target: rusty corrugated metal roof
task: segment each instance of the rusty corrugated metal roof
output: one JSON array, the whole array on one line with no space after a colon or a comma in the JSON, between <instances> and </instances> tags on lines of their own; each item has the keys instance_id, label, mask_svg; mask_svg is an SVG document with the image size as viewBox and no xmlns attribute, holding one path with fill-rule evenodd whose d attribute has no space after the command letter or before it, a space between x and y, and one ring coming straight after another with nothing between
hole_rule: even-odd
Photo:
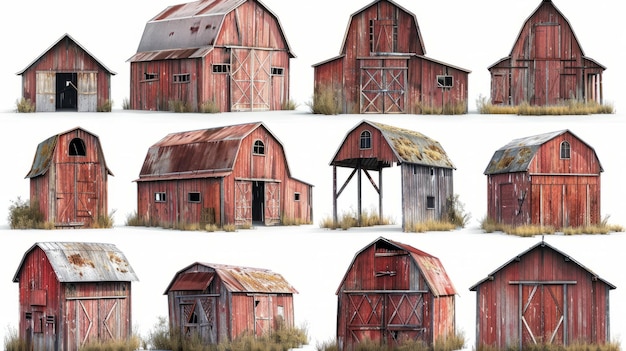
<instances>
[{"instance_id":1,"label":"rusty corrugated metal roof","mask_svg":"<svg viewBox=\"0 0 626 351\"><path fill-rule=\"evenodd\" d=\"M207 289L210 284L213 280L215 273L211 272L185 272L177 275L174 281L168 291L203 291Z\"/></svg>"},{"instance_id":2,"label":"rusty corrugated metal roof","mask_svg":"<svg viewBox=\"0 0 626 351\"><path fill-rule=\"evenodd\" d=\"M52 162L58 139L61 136L79 130L91 135L98 139L98 136L86 130L79 127L77 127L67 131L54 135L40 143L37 147L32 166L25 178L34 178L45 174L48 170ZM107 166L103 153L99 150L99 154L108 174L113 175L113 174Z\"/></svg>"},{"instance_id":3,"label":"rusty corrugated metal roof","mask_svg":"<svg viewBox=\"0 0 626 351\"><path fill-rule=\"evenodd\" d=\"M212 272L187 272L186 270L195 265L201 265L212 269L220 278L227 290L231 292L254 293L284 293L291 294L299 292L285 280L283 276L268 269L256 268L221 264L205 263L197 262L178 272L175 278L165 292L166 295L169 291L177 290L176 285L183 285L182 280L188 289L192 285L198 289L201 285L206 284L201 291L207 288L213 278ZM199 275L190 276L187 278L181 278L181 276L192 273L204 273Z\"/></svg>"},{"instance_id":4,"label":"rusty corrugated metal roof","mask_svg":"<svg viewBox=\"0 0 626 351\"><path fill-rule=\"evenodd\" d=\"M25 253L23 258L13 279L14 283L18 281L19 273L22 268L25 258L33 249L37 247L44 251L45 254L60 282L89 282L106 281L110 282L117 281L137 281L138 279L130 264L122 252L114 244L100 243L70 242L40 242L35 244Z\"/></svg>"},{"instance_id":5,"label":"rusty corrugated metal roof","mask_svg":"<svg viewBox=\"0 0 626 351\"><path fill-rule=\"evenodd\" d=\"M157 60L189 58L201 58L212 50L220 33L226 15L250 0L201 0L192 2L169 6L146 24L137 52L128 61L133 62ZM278 19L262 2L255 1L275 18L278 24L282 28ZM289 44L282 34L291 57L295 57L289 48Z\"/></svg>"},{"instance_id":6,"label":"rusty corrugated metal roof","mask_svg":"<svg viewBox=\"0 0 626 351\"><path fill-rule=\"evenodd\" d=\"M205 178L229 175L232 170L237 157L242 140L250 133L264 124L260 122L251 123L206 129L173 133L169 134L155 144L150 147L143 164L138 181L162 179L197 178Z\"/></svg>"},{"instance_id":7,"label":"rusty corrugated metal roof","mask_svg":"<svg viewBox=\"0 0 626 351\"><path fill-rule=\"evenodd\" d=\"M598 275L588 268L576 261L569 255L559 250L542 240L528 249L521 253L517 255L495 270L487 275L487 277L483 279L469 288L470 291L476 291L477 287L486 281L493 280L494 275L509 265L520 260L520 258L535 250L540 249L540 250L547 249L551 250L563 256L565 260L572 262L591 275L596 279L608 285L610 289L616 289L616 286L601 278Z\"/></svg>"}]
</instances>

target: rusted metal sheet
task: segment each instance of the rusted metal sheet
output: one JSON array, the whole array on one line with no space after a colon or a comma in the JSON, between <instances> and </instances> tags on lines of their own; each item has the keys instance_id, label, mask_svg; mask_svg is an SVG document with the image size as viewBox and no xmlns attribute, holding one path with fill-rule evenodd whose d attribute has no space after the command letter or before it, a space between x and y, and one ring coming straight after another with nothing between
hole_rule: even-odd
<instances>
[{"instance_id":1,"label":"rusted metal sheet","mask_svg":"<svg viewBox=\"0 0 626 351\"><path fill-rule=\"evenodd\" d=\"M267 269L196 262L184 268L177 273L165 292L168 297L171 324L182 331L197 330L206 343L216 343L229 341L245 333L252 333L257 336L273 331L281 325L294 326L293 294L297 293L296 289L292 286L279 274ZM193 319L189 317L193 314L200 317ZM206 331L203 326L209 326Z\"/></svg>"},{"instance_id":2,"label":"rusted metal sheet","mask_svg":"<svg viewBox=\"0 0 626 351\"><path fill-rule=\"evenodd\" d=\"M603 102L602 75L606 68L592 59L586 57L570 23L551 1L543 1L524 23L509 55L499 60L488 68L491 74L491 101L496 104L515 105L526 103L533 105L552 105L572 100Z\"/></svg>"},{"instance_id":3,"label":"rusted metal sheet","mask_svg":"<svg viewBox=\"0 0 626 351\"><path fill-rule=\"evenodd\" d=\"M342 113L422 113L423 109L441 109L459 105L467 107L468 76L471 71L426 57L425 50L415 15L392 1L382 0L374 2L353 14L350 18L339 56L313 65L314 69L314 88L316 92L328 88L342 100ZM441 76L449 80L449 84L442 86L438 83Z\"/></svg>"},{"instance_id":4,"label":"rusted metal sheet","mask_svg":"<svg viewBox=\"0 0 626 351\"><path fill-rule=\"evenodd\" d=\"M422 341L430 345L454 332L454 302L456 291L441 262L435 257L408 245L386 239L381 237L359 251L355 256L338 288L338 314L337 337L340 349L349 350L365 338L390 345L397 345L406 340Z\"/></svg>"},{"instance_id":5,"label":"rusted metal sheet","mask_svg":"<svg viewBox=\"0 0 626 351\"><path fill-rule=\"evenodd\" d=\"M524 348L537 344L545 344L568 345L575 342L602 344L610 341L608 336L609 316L609 291L615 287L569 256L544 242L540 242L512 259L469 289L477 292L477 348L488 346L502 349L510 347Z\"/></svg>"},{"instance_id":6,"label":"rusted metal sheet","mask_svg":"<svg viewBox=\"0 0 626 351\"><path fill-rule=\"evenodd\" d=\"M557 228L581 226L600 222L600 175L603 169L594 149L567 129L513 140L495 152L485 171L488 182L488 217L502 223L517 225L531 224L552 226Z\"/></svg>"},{"instance_id":7,"label":"rusted metal sheet","mask_svg":"<svg viewBox=\"0 0 626 351\"><path fill-rule=\"evenodd\" d=\"M98 136L78 127L48 138L39 144L36 151L31 169L26 176L30 181L30 200L33 205L37 204L46 221L52 222L59 226L89 226L100 216L108 216L108 176L113 175L107 166Z\"/></svg>"}]
</instances>

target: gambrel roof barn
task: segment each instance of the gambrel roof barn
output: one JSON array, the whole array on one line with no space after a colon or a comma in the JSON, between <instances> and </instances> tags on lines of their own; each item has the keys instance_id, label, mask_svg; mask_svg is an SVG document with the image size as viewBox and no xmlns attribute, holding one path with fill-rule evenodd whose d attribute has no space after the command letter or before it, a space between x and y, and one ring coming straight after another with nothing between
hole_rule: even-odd
<instances>
[{"instance_id":1,"label":"gambrel roof barn","mask_svg":"<svg viewBox=\"0 0 626 351\"><path fill-rule=\"evenodd\" d=\"M484 173L487 177L488 189L488 217L500 223L516 225L525 225L529 224L551 226L557 228L582 226L600 223L600 215L601 173L603 169L594 149L569 130L561 130L513 140L497 150L492 157Z\"/></svg>"},{"instance_id":2,"label":"gambrel roof barn","mask_svg":"<svg viewBox=\"0 0 626 351\"><path fill-rule=\"evenodd\" d=\"M95 112L111 104L111 77L116 74L99 61L72 37L68 33L64 35L25 68L16 74L22 75L22 98L27 99L34 103L37 112L71 111L86 112Z\"/></svg>"},{"instance_id":3,"label":"gambrel roof barn","mask_svg":"<svg viewBox=\"0 0 626 351\"><path fill-rule=\"evenodd\" d=\"M326 91L332 92L341 103L341 113L421 113L425 110L443 111L460 110L467 113L468 85L468 70L427 57L423 39L415 15L391 0L376 0L350 16L339 55L314 65L314 86L315 94L321 94Z\"/></svg>"},{"instance_id":4,"label":"gambrel roof barn","mask_svg":"<svg viewBox=\"0 0 626 351\"><path fill-rule=\"evenodd\" d=\"M138 199L138 215L153 225L200 224L217 224L221 226L226 224L245 225L260 224L269 225L280 224L284 220L293 220L299 223L310 223L312 219L312 186L292 177L283 145L262 122L257 122L174 133L167 135L148 149L137 183Z\"/></svg>"},{"instance_id":5,"label":"gambrel roof barn","mask_svg":"<svg viewBox=\"0 0 626 351\"><path fill-rule=\"evenodd\" d=\"M349 131L336 152L330 164L333 168L333 212L335 223L337 219L337 200L354 175L357 174L358 200L357 214L360 223L361 213L361 182L362 172L366 175L379 195L379 215L383 219L382 206L383 193L382 188L383 181L382 174L383 170L396 164L401 166L402 216L402 227L407 230L411 225L431 220L443 220L449 205L448 201L453 195L453 173L455 167L440 143L418 132L377 122L363 120ZM352 168L352 172L340 189L337 188L337 167ZM376 185L369 172L376 171L379 175L378 185Z\"/></svg>"},{"instance_id":6,"label":"gambrel roof barn","mask_svg":"<svg viewBox=\"0 0 626 351\"><path fill-rule=\"evenodd\" d=\"M569 21L557 8L551 0L541 0L540 5L524 23L509 55L501 59L489 67L491 78L491 103L516 106L526 102L532 105L555 105L570 100L603 103L602 75L606 68L585 54Z\"/></svg>"},{"instance_id":7,"label":"gambrel roof barn","mask_svg":"<svg viewBox=\"0 0 626 351\"><path fill-rule=\"evenodd\" d=\"M476 291L476 349L491 348L502 350L507 349L529 349L543 344L565 346L577 343L599 345L611 342L610 331L610 316L609 291L617 288L567 254L542 241L516 256L491 273L487 277L471 287L470 291Z\"/></svg>"},{"instance_id":8,"label":"gambrel roof barn","mask_svg":"<svg viewBox=\"0 0 626 351\"><path fill-rule=\"evenodd\" d=\"M209 105L223 111L254 111L281 110L283 104L289 100L289 85L290 59L294 57L277 16L261 2L256 0L200 0L191 2L170 6L151 19L146 25L136 53L130 58L131 82L130 104L132 109L170 111L169 103L181 103L192 111L201 111Z\"/></svg>"}]
</instances>

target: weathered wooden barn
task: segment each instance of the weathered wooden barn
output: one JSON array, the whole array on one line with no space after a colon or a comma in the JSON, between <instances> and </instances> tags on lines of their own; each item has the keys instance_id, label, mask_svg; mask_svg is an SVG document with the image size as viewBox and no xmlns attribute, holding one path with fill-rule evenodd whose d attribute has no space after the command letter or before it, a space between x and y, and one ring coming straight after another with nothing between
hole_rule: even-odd
<instances>
[{"instance_id":1,"label":"weathered wooden barn","mask_svg":"<svg viewBox=\"0 0 626 351\"><path fill-rule=\"evenodd\" d=\"M69 351L78 350L87 343L127 340L132 336L131 313L131 283L138 280L129 262L121 251L114 244L73 242L38 242L26 251L12 281L19 284L19 338L27 342L29 350L65 350Z\"/></svg>"},{"instance_id":2,"label":"weathered wooden barn","mask_svg":"<svg viewBox=\"0 0 626 351\"><path fill-rule=\"evenodd\" d=\"M183 103L192 111L200 111L209 105L217 107L221 111L252 111L281 110L283 104L289 101L289 87L290 59L294 57L277 16L258 0L199 0L168 7L146 24L137 52L130 59L130 105L132 109L170 111L170 102Z\"/></svg>"},{"instance_id":3,"label":"weathered wooden barn","mask_svg":"<svg viewBox=\"0 0 626 351\"><path fill-rule=\"evenodd\" d=\"M467 113L468 85L468 76L471 71L426 57L426 51L416 16L391 0L376 0L351 15L339 55L314 65L314 90L316 95L326 91L332 92L342 103L342 113L422 113L424 109L447 112L459 107Z\"/></svg>"},{"instance_id":4,"label":"weathered wooden barn","mask_svg":"<svg viewBox=\"0 0 626 351\"><path fill-rule=\"evenodd\" d=\"M22 76L22 98L29 100L34 104L37 112L71 111L86 112L97 112L99 108L104 108L111 103L111 77L116 74L99 61L80 44L68 34L64 34L61 38L26 67L17 74Z\"/></svg>"},{"instance_id":5,"label":"weathered wooden barn","mask_svg":"<svg viewBox=\"0 0 626 351\"><path fill-rule=\"evenodd\" d=\"M602 75L606 68L594 60L586 56L569 22L550 0L541 0L540 5L524 23L509 55L501 59L488 68L491 76L491 103L501 105L519 105L523 103L534 105L555 105L570 100L603 103Z\"/></svg>"},{"instance_id":6,"label":"weathered wooden barn","mask_svg":"<svg viewBox=\"0 0 626 351\"><path fill-rule=\"evenodd\" d=\"M312 223L312 185L293 178L289 169L283 145L262 122L256 122L208 129L171 133L149 148L137 182L138 200L138 215L152 225L170 225L199 223L203 228L206 224L224 225L228 224L243 225L262 224L267 225L282 224L285 220L306 223Z\"/></svg>"},{"instance_id":7,"label":"weathered wooden barn","mask_svg":"<svg viewBox=\"0 0 626 351\"><path fill-rule=\"evenodd\" d=\"M354 175L357 174L357 215L360 224L362 209L362 173L365 174L379 196L379 216L383 219L383 187L383 170L395 163L401 167L402 215L402 226L404 230L414 224L432 220L443 220L448 212L449 200L454 196L453 187L453 172L455 168L440 143L418 132L388 125L364 120L348 132L330 163L333 167L333 219L337 223L337 200ZM337 167L352 168L353 170L339 190L337 186ZM373 170L378 172L378 185L370 174Z\"/></svg>"},{"instance_id":8,"label":"weathered wooden barn","mask_svg":"<svg viewBox=\"0 0 626 351\"><path fill-rule=\"evenodd\" d=\"M340 350L354 350L358 343L367 339L392 347L407 341L423 341L430 346L455 334L455 299L456 291L442 264L438 258L408 245L380 237L356 253L337 291L338 299L337 341Z\"/></svg>"},{"instance_id":9,"label":"weathered wooden barn","mask_svg":"<svg viewBox=\"0 0 626 351\"><path fill-rule=\"evenodd\" d=\"M469 289L476 292L476 348L513 349L526 349L533 346L546 344L565 345L577 343L604 344L611 341L609 319L610 315L609 292L616 287L602 279L598 275L574 260L570 255L562 252L543 241L516 256Z\"/></svg>"},{"instance_id":10,"label":"weathered wooden barn","mask_svg":"<svg viewBox=\"0 0 626 351\"><path fill-rule=\"evenodd\" d=\"M230 341L246 333L261 336L276 330L281 326L294 327L294 312L293 295L298 292L279 274L267 269L196 262L178 271L165 292L168 297L169 320L172 330L180 331L181 335L198 335L205 343L214 344Z\"/></svg>"},{"instance_id":11,"label":"weathered wooden barn","mask_svg":"<svg viewBox=\"0 0 626 351\"><path fill-rule=\"evenodd\" d=\"M592 147L568 130L562 130L513 140L495 152L484 173L487 177L488 199L488 217L500 223L515 225L537 225L552 226L556 228L575 227L593 224L597 224L601 221L600 212L601 174L603 169L595 151Z\"/></svg>"},{"instance_id":12,"label":"weathered wooden barn","mask_svg":"<svg viewBox=\"0 0 626 351\"><path fill-rule=\"evenodd\" d=\"M30 202L31 206L38 208L43 215L44 221L53 223L58 227L89 227L101 217L108 216L108 176L113 175L106 164L101 144L98 136L78 127L55 135L40 143L37 147L32 166L26 177L30 180Z\"/></svg>"}]
</instances>

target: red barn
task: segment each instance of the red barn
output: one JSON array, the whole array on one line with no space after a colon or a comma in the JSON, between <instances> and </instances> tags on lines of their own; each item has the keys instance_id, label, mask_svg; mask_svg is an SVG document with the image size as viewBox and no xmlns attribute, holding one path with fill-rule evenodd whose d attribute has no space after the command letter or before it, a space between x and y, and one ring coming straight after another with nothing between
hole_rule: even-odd
<instances>
[{"instance_id":1,"label":"red barn","mask_svg":"<svg viewBox=\"0 0 626 351\"><path fill-rule=\"evenodd\" d=\"M111 76L116 74L101 63L81 45L69 35L65 34L48 49L25 68L17 74L22 76L22 98L31 100L35 105L37 112L71 111L86 112L95 112L111 103Z\"/></svg>"},{"instance_id":2,"label":"red barn","mask_svg":"<svg viewBox=\"0 0 626 351\"><path fill-rule=\"evenodd\" d=\"M379 342L390 347L397 346L408 341L423 341L430 346L455 334L455 289L442 264L438 258L408 245L379 237L356 254L345 275L337 292L338 305L337 341L340 350L354 350L358 343L366 339Z\"/></svg>"},{"instance_id":3,"label":"red barn","mask_svg":"<svg viewBox=\"0 0 626 351\"><path fill-rule=\"evenodd\" d=\"M377 0L351 15L339 55L314 65L314 89L316 93L326 90L332 91L342 103L342 113L421 113L425 108L445 111L452 107L461 106L467 113L468 85L468 76L470 71L426 57L426 51L415 15L390 0Z\"/></svg>"},{"instance_id":4,"label":"red barn","mask_svg":"<svg viewBox=\"0 0 626 351\"><path fill-rule=\"evenodd\" d=\"M103 243L48 242L34 244L25 254L13 279L19 286L19 339L28 342L28 350L60 350L75 351L89 343L126 340L132 336L131 313L131 282L138 280L126 257L115 245Z\"/></svg>"},{"instance_id":5,"label":"red barn","mask_svg":"<svg viewBox=\"0 0 626 351\"><path fill-rule=\"evenodd\" d=\"M258 0L199 0L168 7L147 23L136 54L129 59L131 76L130 103L132 109L168 111L170 102L184 103L191 111L200 111L204 104L213 104L221 111L254 111L281 110L283 104L289 100L289 85L290 59L294 57L277 16Z\"/></svg>"},{"instance_id":6,"label":"red barn","mask_svg":"<svg viewBox=\"0 0 626 351\"><path fill-rule=\"evenodd\" d=\"M488 217L500 223L515 225L537 225L552 226L556 228L585 226L600 223L600 176L603 169L594 149L567 129L513 140L495 152L484 173L487 177L488 189Z\"/></svg>"},{"instance_id":7,"label":"red barn","mask_svg":"<svg viewBox=\"0 0 626 351\"><path fill-rule=\"evenodd\" d=\"M609 305L609 292L615 287L584 266L577 262L573 258L542 241L509 261L472 287L469 291L475 291L477 307L476 349L526 349L546 344L565 346L577 343L602 344L610 342Z\"/></svg>"},{"instance_id":8,"label":"red barn","mask_svg":"<svg viewBox=\"0 0 626 351\"><path fill-rule=\"evenodd\" d=\"M44 221L52 222L58 227L89 227L101 217L108 216L108 176L113 175L106 164L99 137L79 127L70 130L53 136L40 143L37 148L31 169L26 176L30 181L30 200L31 206L37 207L44 216Z\"/></svg>"},{"instance_id":9,"label":"red barn","mask_svg":"<svg viewBox=\"0 0 626 351\"><path fill-rule=\"evenodd\" d=\"M453 172L455 168L440 143L418 132L375 122L363 121L348 132L332 160L333 172L333 211L334 221L337 222L337 199L356 173L357 177L358 195L357 215L360 223L362 208L362 172L366 175L379 195L379 216L383 218L382 208L383 188L382 171L395 163L401 166L402 206L403 211L402 228L406 229L416 223L445 220L450 204L448 200L453 197ZM337 167L352 168L352 172L340 190L337 186ZM369 172L378 171L379 178L377 186Z\"/></svg>"},{"instance_id":10,"label":"red barn","mask_svg":"<svg viewBox=\"0 0 626 351\"><path fill-rule=\"evenodd\" d=\"M258 224L273 225L290 221L304 224L312 222L312 186L291 177L283 145L261 122L251 123L169 134L149 148L137 182L138 200L138 215L153 225L176 225L182 223L217 224L222 226L226 224L245 225Z\"/></svg>"},{"instance_id":11,"label":"red barn","mask_svg":"<svg viewBox=\"0 0 626 351\"><path fill-rule=\"evenodd\" d=\"M606 68L594 60L586 56L569 22L550 0L542 0L539 6L524 23L510 54L489 67L491 78L491 102L495 104L516 106L525 103L536 105L554 105L569 100L602 103L602 73Z\"/></svg>"},{"instance_id":12,"label":"red barn","mask_svg":"<svg viewBox=\"0 0 626 351\"><path fill-rule=\"evenodd\" d=\"M298 292L279 274L266 269L195 262L179 271L170 283L165 293L168 297L169 319L172 330L180 331L181 335L198 335L203 342L209 344L217 344L230 341L246 333L261 336L276 330L281 326L294 327L294 314L293 295Z\"/></svg>"}]
</instances>

